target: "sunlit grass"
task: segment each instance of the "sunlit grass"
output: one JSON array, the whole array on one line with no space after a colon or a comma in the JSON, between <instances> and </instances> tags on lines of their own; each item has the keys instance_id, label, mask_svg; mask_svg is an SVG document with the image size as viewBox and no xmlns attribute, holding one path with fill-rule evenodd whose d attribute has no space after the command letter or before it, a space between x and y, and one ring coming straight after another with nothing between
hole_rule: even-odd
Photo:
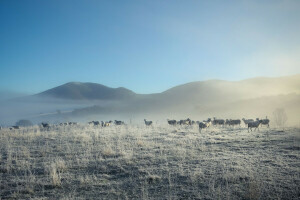
<instances>
[{"instance_id":1,"label":"sunlit grass","mask_svg":"<svg viewBox=\"0 0 300 200\"><path fill-rule=\"evenodd\" d=\"M299 195L300 176L299 155L300 143L299 128L289 128L284 131L264 128L259 131L250 133L243 127L230 128L212 127L199 133L197 127L159 125L148 127L133 125L101 128L84 125L70 127L55 127L48 131L41 131L38 126L10 131L6 129L0 131L0 179L1 183L0 197L4 199L11 198L30 198L71 199L75 198L104 199L267 199L297 199Z\"/></svg>"}]
</instances>

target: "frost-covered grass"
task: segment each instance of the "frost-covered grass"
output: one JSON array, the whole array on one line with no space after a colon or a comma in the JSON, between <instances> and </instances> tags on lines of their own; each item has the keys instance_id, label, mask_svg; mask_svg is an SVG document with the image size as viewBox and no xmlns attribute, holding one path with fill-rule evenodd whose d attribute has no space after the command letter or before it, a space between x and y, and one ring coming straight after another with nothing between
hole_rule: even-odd
<instances>
[{"instance_id":1,"label":"frost-covered grass","mask_svg":"<svg viewBox=\"0 0 300 200\"><path fill-rule=\"evenodd\" d=\"M245 128L230 128L212 127L199 133L197 127L175 127L164 125L149 127L134 125L99 128L86 125L80 125L71 127L59 127L43 132L37 127L26 128L12 131L5 129L0 131L0 199L137 199L299 199L300 193L300 128L286 128L284 132L276 129L262 128L258 131L249 133Z\"/></svg>"}]
</instances>

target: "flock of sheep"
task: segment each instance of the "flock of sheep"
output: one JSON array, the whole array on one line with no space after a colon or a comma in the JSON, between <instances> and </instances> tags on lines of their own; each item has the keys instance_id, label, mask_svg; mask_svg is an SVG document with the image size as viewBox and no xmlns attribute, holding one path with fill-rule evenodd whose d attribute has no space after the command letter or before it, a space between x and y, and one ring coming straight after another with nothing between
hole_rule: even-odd
<instances>
[{"instance_id":1,"label":"flock of sheep","mask_svg":"<svg viewBox=\"0 0 300 200\"><path fill-rule=\"evenodd\" d=\"M216 119L214 116L213 121L210 117L206 120L200 121L194 121L188 118L189 119L181 120L171 120L167 119L168 124L173 126L178 125L198 125L200 131L213 125L214 126L232 126L241 125L241 120L239 119L225 119L227 120L221 119ZM256 120L243 118L242 120L244 123L247 128L248 126L248 133L253 128L258 129L260 124L261 126L265 124L268 128L269 126L270 120L266 117L267 118L263 119L256 118ZM89 125L105 127L108 127L112 125L112 124L117 125L125 125L124 121L115 120L114 122L110 120L110 121L103 122L105 121L94 121L88 122ZM79 123L75 122L64 122L54 126L69 126L76 125ZM41 123L40 125L43 131L44 130L48 130L53 126L48 123ZM144 118L144 122L146 126L150 126L154 124L153 123L152 121L148 121ZM12 126L8 128L11 130L21 128L18 126ZM1 131L2 127L0 127Z\"/></svg>"},{"instance_id":2,"label":"flock of sheep","mask_svg":"<svg viewBox=\"0 0 300 200\"><path fill-rule=\"evenodd\" d=\"M179 125L192 125L196 124L199 126L199 130L201 133L201 130L209 127L212 125L216 126L219 125L223 126L227 125L230 126L241 125L241 120L239 119L225 119L227 120L221 119L216 119L215 116L213 120L210 118L201 122L199 121L194 121L188 118L189 119L181 120L171 120L167 119L169 125L174 125L172 126ZM250 128L251 132L253 127L255 130L259 128L259 125L267 125L265 126L269 127L270 120L266 117L267 118L263 119L256 118L256 120L251 119L247 119L243 118L242 120L248 128L248 133ZM148 121L145 119L144 118L145 125L149 126L152 125L152 121Z\"/></svg>"},{"instance_id":3,"label":"flock of sheep","mask_svg":"<svg viewBox=\"0 0 300 200\"><path fill-rule=\"evenodd\" d=\"M209 127L212 125L216 126L219 125L223 126L227 125L230 126L241 125L241 120L239 119L225 119L227 120L221 119L216 119L215 116L213 120L210 118L201 122L199 121L194 121L189 119L176 121L177 120L167 120L169 125L191 125L196 124L199 126L199 130L201 133L201 130ZM268 128L269 126L270 121L266 116L266 119L262 119L256 118L256 120L251 119L247 119L243 118L242 120L248 128L248 133L250 128L251 132L253 127L255 130L259 128L259 125L266 125ZM146 119L145 122L146 126L147 125L146 123Z\"/></svg>"}]
</instances>

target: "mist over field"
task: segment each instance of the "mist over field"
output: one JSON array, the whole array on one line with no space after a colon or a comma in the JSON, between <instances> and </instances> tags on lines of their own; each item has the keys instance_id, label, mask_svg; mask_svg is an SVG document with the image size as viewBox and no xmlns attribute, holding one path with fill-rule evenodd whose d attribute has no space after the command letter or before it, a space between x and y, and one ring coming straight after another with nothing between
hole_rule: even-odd
<instances>
[{"instance_id":1,"label":"mist over field","mask_svg":"<svg viewBox=\"0 0 300 200\"><path fill-rule=\"evenodd\" d=\"M271 120L273 117L273 112L278 108L284 108L287 114L289 125L299 125L300 121L300 75L294 75L285 77L271 78L255 78L239 81L210 80L206 81L193 82L171 88L160 93L150 94L138 94L126 88L111 88L95 83L86 83L72 82L45 91L34 95L16 98L7 101L2 101L1 106L2 111L0 117L2 125L13 125L17 120L24 119L28 119L37 124L44 121L54 123L69 121L76 121L85 122L93 120L106 120L121 119L126 121L133 120L142 120L145 118L152 118L156 120L177 119L189 117L200 121L208 118L219 117L227 119L234 118L265 118L267 115Z\"/></svg>"}]
</instances>

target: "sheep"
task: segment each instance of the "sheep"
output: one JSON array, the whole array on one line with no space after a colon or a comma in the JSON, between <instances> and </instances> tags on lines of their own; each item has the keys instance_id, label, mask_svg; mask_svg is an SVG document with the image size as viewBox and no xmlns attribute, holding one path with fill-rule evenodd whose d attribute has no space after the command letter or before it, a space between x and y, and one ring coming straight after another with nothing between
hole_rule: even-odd
<instances>
[{"instance_id":1,"label":"sheep","mask_svg":"<svg viewBox=\"0 0 300 200\"><path fill-rule=\"evenodd\" d=\"M98 121L92 121L87 123L90 124L91 126L91 124L95 126L101 125L100 124L100 122Z\"/></svg>"},{"instance_id":2,"label":"sheep","mask_svg":"<svg viewBox=\"0 0 300 200\"><path fill-rule=\"evenodd\" d=\"M262 120L261 125L261 126L266 125L269 129L269 125L270 121L267 117L266 115L266 119L262 119L261 122ZM259 119L258 117L257 119Z\"/></svg>"},{"instance_id":3,"label":"sheep","mask_svg":"<svg viewBox=\"0 0 300 200\"><path fill-rule=\"evenodd\" d=\"M66 126L70 123L66 122L64 123L60 123L60 126Z\"/></svg>"},{"instance_id":4,"label":"sheep","mask_svg":"<svg viewBox=\"0 0 300 200\"><path fill-rule=\"evenodd\" d=\"M212 124L211 118L208 118L205 122L205 120L202 121L206 124L207 128L211 126Z\"/></svg>"},{"instance_id":5,"label":"sheep","mask_svg":"<svg viewBox=\"0 0 300 200\"><path fill-rule=\"evenodd\" d=\"M191 121L188 117L186 120L180 120L178 124L183 125L192 125L192 119Z\"/></svg>"},{"instance_id":6,"label":"sheep","mask_svg":"<svg viewBox=\"0 0 300 200\"><path fill-rule=\"evenodd\" d=\"M216 119L215 116L213 122L212 120L213 125L224 125L225 124L225 120L221 119Z\"/></svg>"},{"instance_id":7,"label":"sheep","mask_svg":"<svg viewBox=\"0 0 300 200\"><path fill-rule=\"evenodd\" d=\"M13 126L9 128L11 130L15 129L19 129L21 127L17 126Z\"/></svg>"},{"instance_id":8,"label":"sheep","mask_svg":"<svg viewBox=\"0 0 300 200\"><path fill-rule=\"evenodd\" d=\"M152 125L152 121L148 121L145 119L144 118L145 125L148 126Z\"/></svg>"},{"instance_id":9,"label":"sheep","mask_svg":"<svg viewBox=\"0 0 300 200\"><path fill-rule=\"evenodd\" d=\"M201 134L201 130L205 128L208 128L210 126L211 122L199 122L199 131Z\"/></svg>"},{"instance_id":10,"label":"sheep","mask_svg":"<svg viewBox=\"0 0 300 200\"><path fill-rule=\"evenodd\" d=\"M254 130L258 129L259 131L259 125L261 124L262 120L256 120L258 121L249 122L248 125L248 133L250 128L251 132L253 127L254 128L256 129Z\"/></svg>"},{"instance_id":11,"label":"sheep","mask_svg":"<svg viewBox=\"0 0 300 200\"><path fill-rule=\"evenodd\" d=\"M45 128L50 128L50 125L47 123L41 123L42 127Z\"/></svg>"},{"instance_id":12,"label":"sheep","mask_svg":"<svg viewBox=\"0 0 300 200\"><path fill-rule=\"evenodd\" d=\"M176 125L177 123L177 121L175 120L171 120L167 119L169 125Z\"/></svg>"},{"instance_id":13,"label":"sheep","mask_svg":"<svg viewBox=\"0 0 300 200\"><path fill-rule=\"evenodd\" d=\"M234 120L230 119L229 121L227 118L225 124L230 126L239 125L241 124L241 120L237 119L238 120Z\"/></svg>"},{"instance_id":14,"label":"sheep","mask_svg":"<svg viewBox=\"0 0 300 200\"><path fill-rule=\"evenodd\" d=\"M110 126L112 122L111 120L107 122L105 122L104 121L103 126L106 127Z\"/></svg>"},{"instance_id":15,"label":"sheep","mask_svg":"<svg viewBox=\"0 0 300 200\"><path fill-rule=\"evenodd\" d=\"M246 126L248 126L248 123L255 121L252 119L246 119L244 118L242 119Z\"/></svg>"},{"instance_id":16,"label":"sheep","mask_svg":"<svg viewBox=\"0 0 300 200\"><path fill-rule=\"evenodd\" d=\"M49 130L50 129L50 125L47 123L41 123L42 129L45 130Z\"/></svg>"},{"instance_id":17,"label":"sheep","mask_svg":"<svg viewBox=\"0 0 300 200\"><path fill-rule=\"evenodd\" d=\"M126 124L122 121L115 120L114 124L117 125L124 125Z\"/></svg>"},{"instance_id":18,"label":"sheep","mask_svg":"<svg viewBox=\"0 0 300 200\"><path fill-rule=\"evenodd\" d=\"M79 123L75 122L68 122L68 125L77 125Z\"/></svg>"}]
</instances>

